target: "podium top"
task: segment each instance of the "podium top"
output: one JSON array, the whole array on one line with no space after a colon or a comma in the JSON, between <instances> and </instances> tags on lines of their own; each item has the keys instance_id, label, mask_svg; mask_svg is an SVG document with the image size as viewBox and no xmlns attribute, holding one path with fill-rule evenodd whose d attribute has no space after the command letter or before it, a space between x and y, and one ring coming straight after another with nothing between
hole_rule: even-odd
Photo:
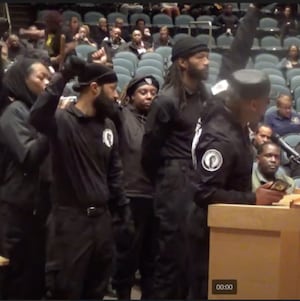
<instances>
[{"instance_id":1,"label":"podium top","mask_svg":"<svg viewBox=\"0 0 300 301\"><path fill-rule=\"evenodd\" d=\"M210 205L208 209L208 227L255 230L276 231L287 231L300 232L300 210L288 207L270 206L244 205L214 204L216 205Z\"/></svg>"}]
</instances>

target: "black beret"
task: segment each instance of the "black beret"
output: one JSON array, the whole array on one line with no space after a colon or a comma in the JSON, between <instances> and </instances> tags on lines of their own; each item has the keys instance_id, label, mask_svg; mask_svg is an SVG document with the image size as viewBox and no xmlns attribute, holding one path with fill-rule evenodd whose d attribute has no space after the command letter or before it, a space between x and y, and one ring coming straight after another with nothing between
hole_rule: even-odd
<instances>
[{"instance_id":1,"label":"black beret","mask_svg":"<svg viewBox=\"0 0 300 301\"><path fill-rule=\"evenodd\" d=\"M268 76L265 72L258 70L247 69L243 69L237 71L232 74L228 80L229 84L233 89L235 93L237 93L240 98L245 100L250 99L270 97L269 96L271 84Z\"/></svg>"},{"instance_id":2,"label":"black beret","mask_svg":"<svg viewBox=\"0 0 300 301\"><path fill-rule=\"evenodd\" d=\"M92 63L87 63L85 66L84 70L78 77L78 81L73 86L73 90L77 92L82 88L82 87L87 86L92 82L96 82L99 84L113 83L118 81L116 74L112 69L102 64Z\"/></svg>"},{"instance_id":3,"label":"black beret","mask_svg":"<svg viewBox=\"0 0 300 301\"><path fill-rule=\"evenodd\" d=\"M132 79L129 83L127 87L126 94L126 96L130 97L133 95L137 88L143 85L151 85L155 86L159 91L159 83L155 78L154 76L150 75L146 76L139 76Z\"/></svg>"},{"instance_id":4,"label":"black beret","mask_svg":"<svg viewBox=\"0 0 300 301\"><path fill-rule=\"evenodd\" d=\"M204 52L202 51L208 52L209 50L207 46L207 45L201 43L197 38L193 37L185 37L183 38L178 40L174 45L172 49L172 56L171 58L173 62L178 58L186 58L191 56L199 52Z\"/></svg>"}]
</instances>

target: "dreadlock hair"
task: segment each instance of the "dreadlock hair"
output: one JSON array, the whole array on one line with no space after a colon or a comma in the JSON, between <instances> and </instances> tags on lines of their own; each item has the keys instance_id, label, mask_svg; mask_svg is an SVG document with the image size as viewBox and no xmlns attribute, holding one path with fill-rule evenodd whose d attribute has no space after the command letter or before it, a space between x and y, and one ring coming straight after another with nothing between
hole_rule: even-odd
<instances>
[{"instance_id":1,"label":"dreadlock hair","mask_svg":"<svg viewBox=\"0 0 300 301\"><path fill-rule=\"evenodd\" d=\"M179 108L180 110L184 108L186 104L187 99L186 98L186 90L183 84L182 78L182 71L178 63L178 61L175 61L169 68L165 78L165 81L163 86L162 89L166 89L172 87L175 89L175 93L179 100ZM200 92L203 96L203 100L207 100L208 96L208 93L205 86L203 82L199 81L199 86Z\"/></svg>"},{"instance_id":2,"label":"dreadlock hair","mask_svg":"<svg viewBox=\"0 0 300 301\"><path fill-rule=\"evenodd\" d=\"M175 61L169 68L165 78L165 80L164 84L162 88L168 88L173 87L175 90L175 92L179 99L179 106L181 107L184 102L185 104L186 100L185 90L182 81L182 71L177 61Z\"/></svg>"}]
</instances>

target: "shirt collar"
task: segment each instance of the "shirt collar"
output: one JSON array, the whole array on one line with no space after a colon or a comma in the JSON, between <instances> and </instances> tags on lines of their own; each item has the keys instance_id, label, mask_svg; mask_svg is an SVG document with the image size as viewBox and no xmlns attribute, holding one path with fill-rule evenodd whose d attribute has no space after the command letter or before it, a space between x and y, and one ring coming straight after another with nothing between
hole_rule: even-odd
<instances>
[{"instance_id":1,"label":"shirt collar","mask_svg":"<svg viewBox=\"0 0 300 301\"><path fill-rule=\"evenodd\" d=\"M76 107L74 103L72 103L64 110L66 110L73 115L74 115L78 118L83 119L92 119L93 117L85 115L85 114Z\"/></svg>"}]
</instances>

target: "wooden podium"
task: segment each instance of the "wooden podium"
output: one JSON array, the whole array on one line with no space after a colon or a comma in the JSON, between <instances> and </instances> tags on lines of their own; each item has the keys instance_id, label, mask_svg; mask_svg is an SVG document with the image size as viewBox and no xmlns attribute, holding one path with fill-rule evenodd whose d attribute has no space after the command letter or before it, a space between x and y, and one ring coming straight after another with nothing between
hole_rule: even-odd
<instances>
[{"instance_id":1,"label":"wooden podium","mask_svg":"<svg viewBox=\"0 0 300 301\"><path fill-rule=\"evenodd\" d=\"M219 204L209 206L208 215L208 224L210 231L209 289L209 299L300 299L300 210L287 207L269 206L229 205Z\"/></svg>"}]
</instances>

